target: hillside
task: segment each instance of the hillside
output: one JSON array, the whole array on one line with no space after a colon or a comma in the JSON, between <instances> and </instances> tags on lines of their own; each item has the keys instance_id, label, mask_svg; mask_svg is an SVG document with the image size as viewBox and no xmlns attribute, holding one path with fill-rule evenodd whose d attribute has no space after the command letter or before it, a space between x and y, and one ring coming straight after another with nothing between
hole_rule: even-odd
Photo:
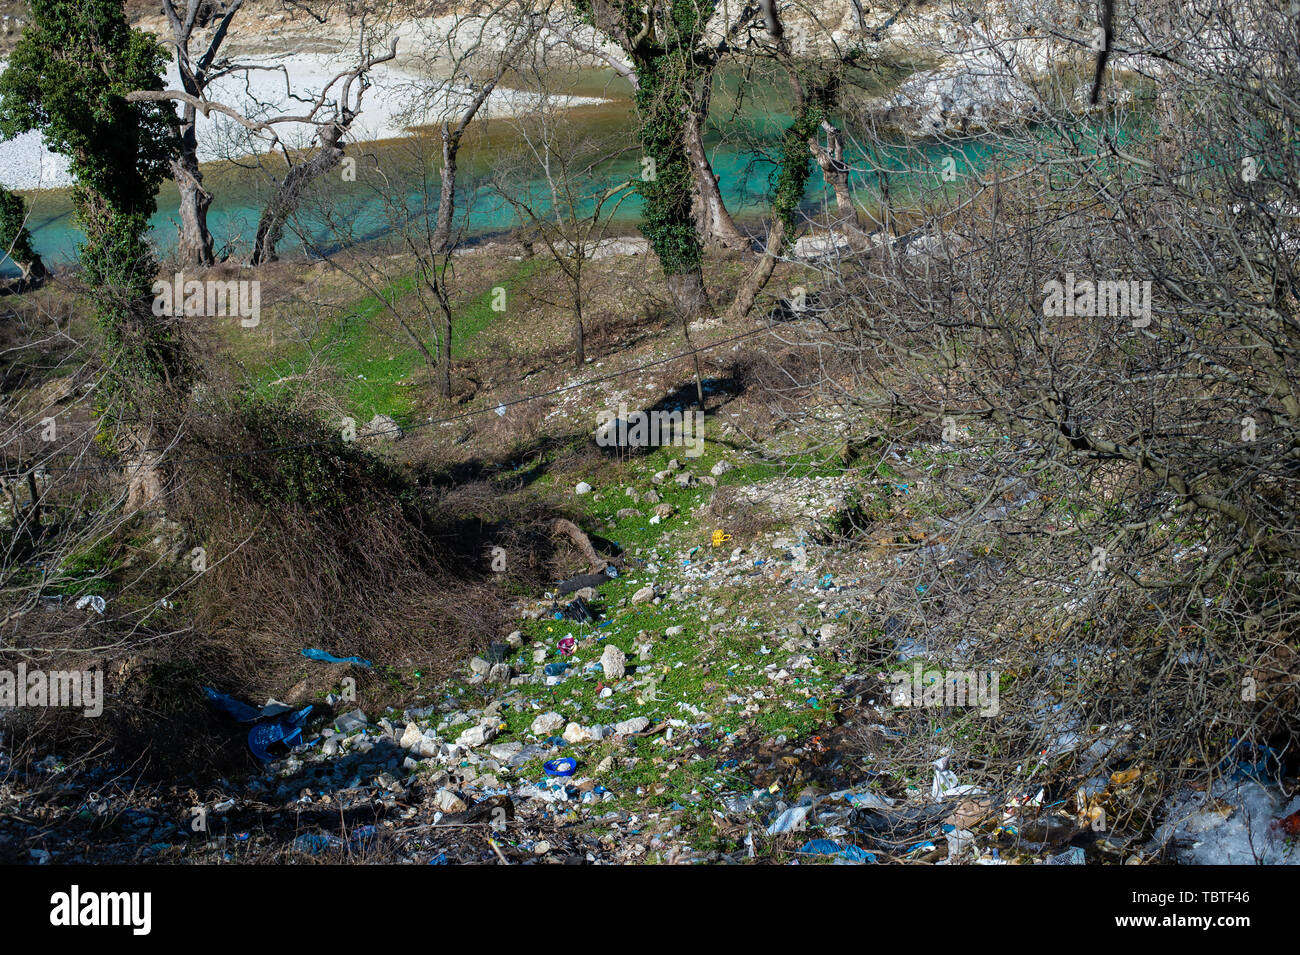
<instances>
[{"instance_id":1,"label":"hillside","mask_svg":"<svg viewBox=\"0 0 1300 955\"><path fill-rule=\"evenodd\" d=\"M42 0L3 38L0 329L0 861L9 864L764 864L1156 867L1298 863L1300 350L1294 11L1213 1L1204 10L1020 3L650 5L293 5L250 0L206 76L152 46L175 28L154 4ZM197 8L194 51L210 42L222 7Z\"/></svg>"}]
</instances>

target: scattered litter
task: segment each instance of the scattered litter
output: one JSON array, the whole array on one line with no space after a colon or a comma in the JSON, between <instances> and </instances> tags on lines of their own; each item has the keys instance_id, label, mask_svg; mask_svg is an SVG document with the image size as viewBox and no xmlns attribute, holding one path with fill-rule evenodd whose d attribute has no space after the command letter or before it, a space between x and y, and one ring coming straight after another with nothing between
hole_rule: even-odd
<instances>
[{"instance_id":1,"label":"scattered litter","mask_svg":"<svg viewBox=\"0 0 1300 955\"><path fill-rule=\"evenodd\" d=\"M874 863L878 860L875 855L855 845L842 845L829 839L817 839L806 842L799 850L800 854L837 857L856 864L869 863Z\"/></svg>"},{"instance_id":2,"label":"scattered litter","mask_svg":"<svg viewBox=\"0 0 1300 955\"><path fill-rule=\"evenodd\" d=\"M314 707L310 706L290 715L258 724L251 729L248 735L248 745L253 754L263 761L269 762L278 757L281 752L289 750L302 743L302 727Z\"/></svg>"},{"instance_id":3,"label":"scattered litter","mask_svg":"<svg viewBox=\"0 0 1300 955\"><path fill-rule=\"evenodd\" d=\"M809 806L795 806L783 811L767 829L768 835L797 831L805 827L810 808Z\"/></svg>"},{"instance_id":4,"label":"scattered litter","mask_svg":"<svg viewBox=\"0 0 1300 955\"><path fill-rule=\"evenodd\" d=\"M1052 865L1082 865L1086 864L1086 859L1084 851L1081 847L1074 846L1063 852L1053 856L1047 859L1045 864Z\"/></svg>"},{"instance_id":5,"label":"scattered litter","mask_svg":"<svg viewBox=\"0 0 1300 955\"><path fill-rule=\"evenodd\" d=\"M319 662L332 663L351 663L367 668L372 666L372 662L358 656L340 657L335 656L323 650L311 648L301 650L303 656Z\"/></svg>"}]
</instances>

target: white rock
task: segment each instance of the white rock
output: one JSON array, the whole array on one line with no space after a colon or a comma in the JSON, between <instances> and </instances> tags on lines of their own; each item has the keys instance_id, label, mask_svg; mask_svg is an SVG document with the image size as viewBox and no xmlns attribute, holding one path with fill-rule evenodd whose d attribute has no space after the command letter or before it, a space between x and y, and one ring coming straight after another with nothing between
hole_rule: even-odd
<instances>
[{"instance_id":1,"label":"white rock","mask_svg":"<svg viewBox=\"0 0 1300 955\"><path fill-rule=\"evenodd\" d=\"M424 739L423 734L417 724L412 722L407 724L404 732L399 742L400 746L405 749L412 749L423 743Z\"/></svg>"},{"instance_id":2,"label":"white rock","mask_svg":"<svg viewBox=\"0 0 1300 955\"><path fill-rule=\"evenodd\" d=\"M632 598L632 603L635 604L648 602L654 599L655 595L654 587L651 585L642 588L635 593Z\"/></svg>"},{"instance_id":3,"label":"white rock","mask_svg":"<svg viewBox=\"0 0 1300 955\"><path fill-rule=\"evenodd\" d=\"M382 414L376 414L361 431L359 437L364 438L372 438L384 441L396 441L402 437L402 429L392 417Z\"/></svg>"},{"instance_id":4,"label":"white rock","mask_svg":"<svg viewBox=\"0 0 1300 955\"><path fill-rule=\"evenodd\" d=\"M518 742L508 742L493 745L488 752L492 758L503 762L507 761L519 753L522 749L522 745Z\"/></svg>"},{"instance_id":5,"label":"white rock","mask_svg":"<svg viewBox=\"0 0 1300 955\"><path fill-rule=\"evenodd\" d=\"M564 717L557 712L549 711L536 717L529 728L533 734L541 736L549 736L561 728L566 722Z\"/></svg>"},{"instance_id":6,"label":"white rock","mask_svg":"<svg viewBox=\"0 0 1300 955\"><path fill-rule=\"evenodd\" d=\"M650 719L643 717L636 717L615 724L615 732L620 735L625 735L639 733L647 729L650 725Z\"/></svg>"},{"instance_id":7,"label":"white rock","mask_svg":"<svg viewBox=\"0 0 1300 955\"><path fill-rule=\"evenodd\" d=\"M589 257L593 260L597 260L612 256L631 256L644 255L650 252L649 241L642 237L612 237L600 241L591 252Z\"/></svg>"},{"instance_id":8,"label":"white rock","mask_svg":"<svg viewBox=\"0 0 1300 955\"><path fill-rule=\"evenodd\" d=\"M797 238L792 248L793 257L801 259L833 258L851 249L851 243L847 237L834 233L812 233Z\"/></svg>"},{"instance_id":9,"label":"white rock","mask_svg":"<svg viewBox=\"0 0 1300 955\"><path fill-rule=\"evenodd\" d=\"M626 656L622 650L615 646L609 645L603 651L600 663L607 679L621 679L626 673Z\"/></svg>"},{"instance_id":10,"label":"white rock","mask_svg":"<svg viewBox=\"0 0 1300 955\"><path fill-rule=\"evenodd\" d=\"M942 68L915 73L903 83L892 97L884 100L885 116L912 135L931 135L948 131L965 132L972 129L989 128L1023 116L1027 111L1026 105L1036 101L1024 83L993 54L980 55L973 52Z\"/></svg>"},{"instance_id":11,"label":"white rock","mask_svg":"<svg viewBox=\"0 0 1300 955\"><path fill-rule=\"evenodd\" d=\"M575 493L578 495L584 495L592 492L592 487L588 482L581 482L575 486Z\"/></svg>"},{"instance_id":12,"label":"white rock","mask_svg":"<svg viewBox=\"0 0 1300 955\"><path fill-rule=\"evenodd\" d=\"M563 737L567 743L574 744L583 743L591 740L592 736L591 731L587 728L576 722L569 722L564 731Z\"/></svg>"},{"instance_id":13,"label":"white rock","mask_svg":"<svg viewBox=\"0 0 1300 955\"><path fill-rule=\"evenodd\" d=\"M489 742L499 734L499 725L491 722L485 722L463 731L457 739L455 744L471 748L481 746Z\"/></svg>"}]
</instances>

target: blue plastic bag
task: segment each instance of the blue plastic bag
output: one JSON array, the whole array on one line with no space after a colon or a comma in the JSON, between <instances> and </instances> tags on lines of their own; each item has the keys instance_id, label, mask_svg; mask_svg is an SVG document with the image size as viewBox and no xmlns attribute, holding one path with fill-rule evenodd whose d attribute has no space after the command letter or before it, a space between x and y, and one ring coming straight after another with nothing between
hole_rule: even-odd
<instances>
[{"instance_id":1,"label":"blue plastic bag","mask_svg":"<svg viewBox=\"0 0 1300 955\"><path fill-rule=\"evenodd\" d=\"M371 661L358 656L340 657L335 656L323 650L314 648L306 648L301 651L303 656L319 662L332 663L353 663L369 669L372 665Z\"/></svg>"}]
</instances>

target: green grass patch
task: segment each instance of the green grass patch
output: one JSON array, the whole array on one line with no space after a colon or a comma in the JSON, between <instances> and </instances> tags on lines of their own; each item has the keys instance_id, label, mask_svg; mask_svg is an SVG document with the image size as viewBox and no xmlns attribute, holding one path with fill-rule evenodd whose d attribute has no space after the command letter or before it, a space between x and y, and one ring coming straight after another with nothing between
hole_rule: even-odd
<instances>
[{"instance_id":1,"label":"green grass patch","mask_svg":"<svg viewBox=\"0 0 1300 955\"><path fill-rule=\"evenodd\" d=\"M388 309L417 292L420 274L413 272L395 279L378 294L366 295L315 340L293 348L269 364L259 376L255 391L268 392L273 381L304 374L317 353L338 373L338 398L361 423L380 413L402 420L414 407L419 380L426 367L426 360ZM498 284L506 290L506 312L494 311L495 293L490 289L455 308L453 320L453 358L477 358L491 346L482 340L485 331L509 313L511 295L540 267L537 261L521 262L513 275ZM424 344L434 355L436 343L426 320L409 314L407 320L419 335L427 333Z\"/></svg>"}]
</instances>

